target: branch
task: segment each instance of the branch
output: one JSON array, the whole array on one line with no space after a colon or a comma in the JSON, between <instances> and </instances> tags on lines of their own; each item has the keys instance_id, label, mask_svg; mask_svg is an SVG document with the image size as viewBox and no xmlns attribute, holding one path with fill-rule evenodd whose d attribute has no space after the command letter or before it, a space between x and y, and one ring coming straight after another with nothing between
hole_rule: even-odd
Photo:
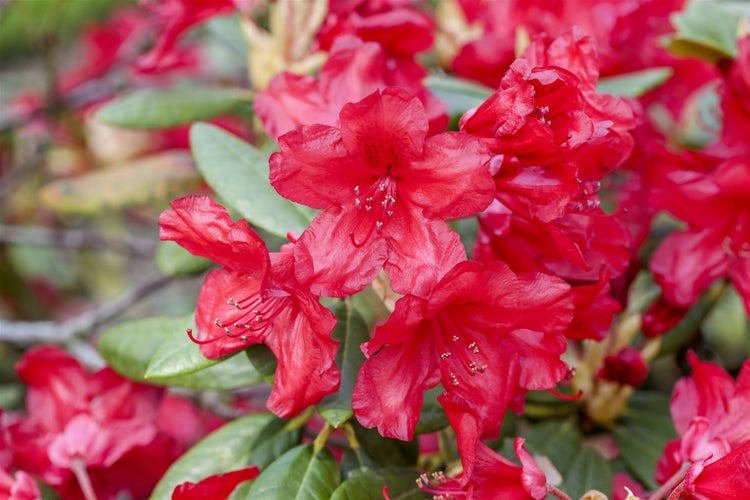
<instances>
[{"instance_id":1,"label":"branch","mask_svg":"<svg viewBox=\"0 0 750 500\"><path fill-rule=\"evenodd\" d=\"M79 334L88 331L118 315L135 303L150 294L163 287L172 280L168 277L158 276L125 293L118 298L64 321L41 321L33 322L0 320L0 341L10 342L22 345L27 345L39 343L64 343Z\"/></svg>"},{"instance_id":2,"label":"branch","mask_svg":"<svg viewBox=\"0 0 750 500\"><path fill-rule=\"evenodd\" d=\"M109 250L142 257L152 257L156 247L155 243L150 239L130 237L126 238L117 238L105 237L97 233L80 229L54 229L41 227L0 225L0 243L26 244L43 246L69 248L88 248L100 250Z\"/></svg>"}]
</instances>

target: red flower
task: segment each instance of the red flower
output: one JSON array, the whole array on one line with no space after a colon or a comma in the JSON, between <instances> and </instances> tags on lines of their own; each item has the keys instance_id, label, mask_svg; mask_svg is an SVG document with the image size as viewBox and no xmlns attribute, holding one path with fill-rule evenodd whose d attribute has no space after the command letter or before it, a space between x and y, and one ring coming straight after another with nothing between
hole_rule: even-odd
<instances>
[{"instance_id":1,"label":"red flower","mask_svg":"<svg viewBox=\"0 0 750 500\"><path fill-rule=\"evenodd\" d=\"M11 500L38 500L42 498L41 493L34 479L28 474L23 471L18 471L14 474L15 478L13 477L0 467L0 498Z\"/></svg>"},{"instance_id":2,"label":"red flower","mask_svg":"<svg viewBox=\"0 0 750 500\"><path fill-rule=\"evenodd\" d=\"M750 428L747 424L747 411L750 406L750 360L744 363L736 382L720 367L711 363L699 361L691 351L688 360L693 369L692 376L679 381L675 386L670 407L675 427L681 437L668 443L657 467L655 476L658 482L664 482L675 474L687 463L693 464L686 477L686 484L691 484L703 469L707 474L704 479L708 485L724 471L734 468L735 473L727 474L727 479L736 477L741 470L745 475L750 465ZM745 481L736 484L746 486L748 476L744 475ZM720 498L724 497L696 496L695 498ZM727 487L732 485L727 481Z\"/></svg>"},{"instance_id":3,"label":"red flower","mask_svg":"<svg viewBox=\"0 0 750 500\"><path fill-rule=\"evenodd\" d=\"M729 71L727 79L721 90L722 96L721 108L723 116L722 143L730 149L733 155L750 155L750 142L747 135L750 131L750 36L746 36L737 42L737 55Z\"/></svg>"},{"instance_id":4,"label":"red flower","mask_svg":"<svg viewBox=\"0 0 750 500\"><path fill-rule=\"evenodd\" d=\"M721 459L704 466L704 463L696 463L688 469L682 488L682 493L680 497L689 500L735 500L739 498L750 498L750 450L750 440L746 443L723 457Z\"/></svg>"},{"instance_id":5,"label":"red flower","mask_svg":"<svg viewBox=\"0 0 750 500\"><path fill-rule=\"evenodd\" d=\"M504 263L497 262L484 266L478 262L466 261L457 265L436 285L429 298L408 295L398 300L394 311L386 323L378 327L372 340L362 346L368 359L362 366L353 392L353 409L359 421L366 427L377 427L382 435L409 440L412 436L426 390L442 382L449 396L461 399L477 416L481 432L491 435L496 434L506 408L518 390L540 390L552 388L568 373L567 365L559 359L566 346L563 331L573 316L568 285L558 279L540 274L515 275Z\"/></svg>"},{"instance_id":6,"label":"red flower","mask_svg":"<svg viewBox=\"0 0 750 500\"><path fill-rule=\"evenodd\" d=\"M198 331L194 338L207 358L219 358L254 344L265 343L274 353L278 361L273 390L268 402L269 409L281 417L293 416L338 388L340 375L334 361L338 343L330 335L336 323L336 317L318 302L318 298L295 281L291 251L269 254L264 242L244 220L234 222L224 208L207 197L190 196L170 202L171 208L160 215L161 239L176 241L192 253L212 259L223 267L208 273L199 296L195 319Z\"/></svg>"},{"instance_id":7,"label":"red flower","mask_svg":"<svg viewBox=\"0 0 750 500\"><path fill-rule=\"evenodd\" d=\"M280 152L270 156L270 179L273 186L286 198L324 211L301 236L295 250L295 273L300 282L309 283L313 293L330 296L344 296L357 292L373 280L383 266L398 293L424 294L452 266L466 257L458 237L442 220L475 214L489 204L492 194L492 181L485 167L481 146L466 134L444 133L427 138L428 124L423 104L404 89L389 87L358 102L345 105L340 114L341 128L319 125L303 126L279 138Z\"/></svg>"},{"instance_id":8,"label":"red flower","mask_svg":"<svg viewBox=\"0 0 750 500\"><path fill-rule=\"evenodd\" d=\"M158 419L164 391L160 388L145 386L128 381L108 368L89 374L79 362L57 347L43 346L28 350L17 366L19 377L28 385L27 400L28 416L13 415L3 421L14 465L38 477L56 489L62 497L73 499L83 498L81 480L86 477L96 495L102 499L116 498L125 492L136 498L147 496L169 466L193 442L186 442L182 445L160 430ZM188 413L183 416L189 421L193 416ZM191 406L183 410L194 412ZM193 441L203 436L198 433Z\"/></svg>"},{"instance_id":9,"label":"red flower","mask_svg":"<svg viewBox=\"0 0 750 500\"><path fill-rule=\"evenodd\" d=\"M728 277L744 300L746 309L750 314L750 157L724 161L712 172L705 172L681 170L667 174L663 188L656 196L665 209L688 224L688 229L671 233L654 252L649 266L666 299L676 307L690 307L698 297L717 278Z\"/></svg>"},{"instance_id":10,"label":"red flower","mask_svg":"<svg viewBox=\"0 0 750 500\"><path fill-rule=\"evenodd\" d=\"M178 485L173 492L172 496L172 500L207 500L227 498L239 484L256 478L260 472L256 466L251 466L246 468L222 474L213 475L206 478L197 483L187 482Z\"/></svg>"},{"instance_id":11,"label":"red flower","mask_svg":"<svg viewBox=\"0 0 750 500\"><path fill-rule=\"evenodd\" d=\"M432 134L443 131L448 121L444 104L424 88L421 82L423 75L410 75L388 65L386 55L382 47L374 42L364 42L352 36L340 36L335 41L317 78L285 72L274 77L267 89L257 93L254 102L254 110L263 123L266 132L272 137L277 138L299 125L310 124L339 125L339 113L346 103L358 101L378 90L391 85L397 85L410 91L420 99L426 108Z\"/></svg>"},{"instance_id":12,"label":"red flower","mask_svg":"<svg viewBox=\"0 0 750 500\"><path fill-rule=\"evenodd\" d=\"M638 387L646 380L648 373L648 368L640 351L632 347L624 347L615 354L606 356L603 367L597 372L597 377L607 380L634 387Z\"/></svg>"}]
</instances>

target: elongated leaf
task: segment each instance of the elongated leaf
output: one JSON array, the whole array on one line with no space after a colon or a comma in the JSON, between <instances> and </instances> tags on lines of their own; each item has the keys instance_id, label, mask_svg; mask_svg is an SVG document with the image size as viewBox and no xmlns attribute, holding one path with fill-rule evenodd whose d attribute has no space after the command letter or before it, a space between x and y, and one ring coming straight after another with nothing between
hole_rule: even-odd
<instances>
[{"instance_id":1,"label":"elongated leaf","mask_svg":"<svg viewBox=\"0 0 750 500\"><path fill-rule=\"evenodd\" d=\"M473 82L450 76L444 76L432 75L424 79L423 83L429 89L439 98L446 102L448 106L448 113L451 115L462 114L472 108L479 106L493 93L493 89L484 86Z\"/></svg>"},{"instance_id":2,"label":"elongated leaf","mask_svg":"<svg viewBox=\"0 0 750 500\"><path fill-rule=\"evenodd\" d=\"M196 123L191 129L190 136L191 146L198 168L209 185L230 205L250 222L276 235L283 237L290 231L302 232L313 218L314 212L281 197L270 184L268 178L268 156L251 145L216 127L202 123Z\"/></svg>"},{"instance_id":3,"label":"elongated leaf","mask_svg":"<svg viewBox=\"0 0 750 500\"><path fill-rule=\"evenodd\" d=\"M268 384L272 385L277 364L277 361L272 351L266 346L262 344L256 344L245 349L246 356L254 368Z\"/></svg>"},{"instance_id":4,"label":"elongated leaf","mask_svg":"<svg viewBox=\"0 0 750 500\"><path fill-rule=\"evenodd\" d=\"M581 444L582 434L576 419L572 417L567 419L557 420L547 420L533 426L523 434L527 448L533 453L547 456L552 462L561 474L565 477Z\"/></svg>"},{"instance_id":5,"label":"elongated leaf","mask_svg":"<svg viewBox=\"0 0 750 500\"><path fill-rule=\"evenodd\" d=\"M671 20L677 32L670 38L668 48L673 53L677 55L697 57L715 63L723 59L731 59L735 57L737 36L740 17L737 13L725 8L722 3L711 0L690 0L683 11L672 16Z\"/></svg>"},{"instance_id":6,"label":"elongated leaf","mask_svg":"<svg viewBox=\"0 0 750 500\"><path fill-rule=\"evenodd\" d=\"M253 451L249 459L250 463L264 469L271 463L277 459L290 449L300 444L302 436L302 427L289 428L289 422L278 418L274 418L264 427L252 444Z\"/></svg>"},{"instance_id":7,"label":"elongated leaf","mask_svg":"<svg viewBox=\"0 0 750 500\"><path fill-rule=\"evenodd\" d=\"M175 335L166 338L161 344L153 355L147 367L145 375L146 379L171 377L188 374L210 367L218 363L216 359L208 359L201 353L198 345L193 342L185 335ZM192 325L186 328L195 329Z\"/></svg>"},{"instance_id":8,"label":"elongated leaf","mask_svg":"<svg viewBox=\"0 0 750 500\"><path fill-rule=\"evenodd\" d=\"M196 256L191 254L174 241L162 241L158 244L155 256L155 263L158 270L164 275L173 277L198 274L206 270L212 266L213 262L205 258Z\"/></svg>"},{"instance_id":9,"label":"elongated leaf","mask_svg":"<svg viewBox=\"0 0 750 500\"><path fill-rule=\"evenodd\" d=\"M370 470L366 469L358 471L340 485L331 496L331 500L383 500L383 487L386 486L390 500L422 500L426 494L416 486L416 480L419 476L418 472L412 469L404 468L387 468L389 469Z\"/></svg>"},{"instance_id":10,"label":"elongated leaf","mask_svg":"<svg viewBox=\"0 0 750 500\"><path fill-rule=\"evenodd\" d=\"M45 205L56 212L79 215L98 215L103 211L115 211L134 206L151 204L156 200L169 200L193 189L200 183L200 176L193 165L190 155L183 151L168 151L105 169L91 172L79 177L55 181L42 188L41 199Z\"/></svg>"},{"instance_id":11,"label":"elongated leaf","mask_svg":"<svg viewBox=\"0 0 750 500\"><path fill-rule=\"evenodd\" d=\"M673 74L673 70L668 67L657 67L610 77L601 78L598 82L597 87L597 92L619 96L639 97L650 90L657 87L666 81Z\"/></svg>"},{"instance_id":12,"label":"elongated leaf","mask_svg":"<svg viewBox=\"0 0 750 500\"><path fill-rule=\"evenodd\" d=\"M153 378L146 380L145 376L149 363L162 344L173 342L186 337L185 330L193 324L192 315L185 317L156 317L122 323L111 328L104 332L98 341L99 352L114 370L132 380L154 384L196 389L229 390L248 386L261 381L261 376L243 356L234 356L199 371L173 377Z\"/></svg>"},{"instance_id":13,"label":"elongated leaf","mask_svg":"<svg viewBox=\"0 0 750 500\"><path fill-rule=\"evenodd\" d=\"M336 362L341 374L341 384L338 392L325 398L319 407L320 414L333 426L338 428L353 416L352 407L352 393L359 369L365 358L360 349L360 345L369 340L369 333L366 324L355 308L342 304L337 311L338 323L332 334L333 338L340 341L336 358Z\"/></svg>"},{"instance_id":14,"label":"elongated leaf","mask_svg":"<svg viewBox=\"0 0 750 500\"><path fill-rule=\"evenodd\" d=\"M654 490L657 486L653 477L656 465L667 442L677 436L673 426L669 410L669 396L663 394L643 392L636 392L631 399L627 408L622 415L614 432L614 438L620 451L622 459L632 474L636 478L649 488Z\"/></svg>"},{"instance_id":15,"label":"elongated leaf","mask_svg":"<svg viewBox=\"0 0 750 500\"><path fill-rule=\"evenodd\" d=\"M251 445L268 422L274 417L270 414L255 414L240 418L225 425L202 440L189 450L173 464L157 485L149 499L154 500L169 500L175 487L185 481L197 482L206 477L211 475L241 468L246 466L252 449Z\"/></svg>"},{"instance_id":16,"label":"elongated leaf","mask_svg":"<svg viewBox=\"0 0 750 500\"><path fill-rule=\"evenodd\" d=\"M578 453L571 464L565 477L563 490L573 498L578 498L589 490L594 489L599 491L611 497L611 487L613 474L610 466L606 459L597 451L592 448L583 448Z\"/></svg>"},{"instance_id":17,"label":"elongated leaf","mask_svg":"<svg viewBox=\"0 0 750 500\"><path fill-rule=\"evenodd\" d=\"M114 100L100 108L96 114L96 118L108 124L129 128L148 129L167 128L208 119L225 114L247 104L249 95L246 91L214 88L174 88L172 89L153 89L139 90Z\"/></svg>"},{"instance_id":18,"label":"elongated leaf","mask_svg":"<svg viewBox=\"0 0 750 500\"><path fill-rule=\"evenodd\" d=\"M412 466L416 464L418 455L418 445L416 441L408 442L395 439L387 438L382 437L376 429L365 429L353 419L352 423L355 430L355 435L362 449L377 463L384 467L397 466Z\"/></svg>"},{"instance_id":19,"label":"elongated leaf","mask_svg":"<svg viewBox=\"0 0 750 500\"><path fill-rule=\"evenodd\" d=\"M444 392L444 388L440 385L426 391L423 400L423 404L415 430L415 434L421 434L433 432L441 429L449 425L449 421L445 412L437 399L440 394Z\"/></svg>"},{"instance_id":20,"label":"elongated leaf","mask_svg":"<svg viewBox=\"0 0 750 500\"><path fill-rule=\"evenodd\" d=\"M248 493L247 499L282 500L315 500L329 498L340 482L338 466L332 454L325 447L315 454L312 444L296 446L267 467L254 482Z\"/></svg>"}]
</instances>

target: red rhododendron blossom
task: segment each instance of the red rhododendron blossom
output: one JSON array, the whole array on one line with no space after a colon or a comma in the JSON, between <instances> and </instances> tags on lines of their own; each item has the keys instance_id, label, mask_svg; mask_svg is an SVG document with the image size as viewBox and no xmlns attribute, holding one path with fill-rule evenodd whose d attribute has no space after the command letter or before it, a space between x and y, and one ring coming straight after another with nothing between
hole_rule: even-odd
<instances>
[{"instance_id":1,"label":"red rhododendron blossom","mask_svg":"<svg viewBox=\"0 0 750 500\"><path fill-rule=\"evenodd\" d=\"M281 417L293 416L338 388L340 375L334 361L338 342L330 338L337 319L317 298L295 280L291 250L269 254L264 242L243 219L234 223L225 208L205 196L189 196L171 202L171 208L160 215L161 239L175 241L192 253L211 259L221 265L223 269L213 270L207 275L199 297L195 318L198 331L193 337L206 358L219 358L254 344L264 343L272 350L278 361L273 390L268 402L269 409Z\"/></svg>"},{"instance_id":2,"label":"red rhododendron blossom","mask_svg":"<svg viewBox=\"0 0 750 500\"><path fill-rule=\"evenodd\" d=\"M640 351L632 347L625 347L614 354L606 356L603 367L597 372L597 377L607 380L634 387L640 386L646 379L648 375L648 368Z\"/></svg>"},{"instance_id":3,"label":"red rhododendron blossom","mask_svg":"<svg viewBox=\"0 0 750 500\"><path fill-rule=\"evenodd\" d=\"M280 151L270 157L270 181L278 192L290 200L323 210L301 236L294 250L296 278L317 294L338 297L356 293L373 280L383 266L390 279L394 290L400 293L426 294L434 283L455 264L467 258L457 235L443 220L471 215L486 207L492 196L492 180L484 164L486 156L480 144L464 133L444 133L429 137L427 117L422 102L401 88L389 87L355 103L346 104L340 114L340 128L321 125L303 126L279 138Z\"/></svg>"},{"instance_id":4,"label":"red rhododendron blossom","mask_svg":"<svg viewBox=\"0 0 750 500\"><path fill-rule=\"evenodd\" d=\"M256 478L260 472L256 466L251 466L246 468L221 474L213 475L206 478L197 483L187 482L178 485L173 492L172 496L172 500L206 500L223 499L227 498L238 485L242 483Z\"/></svg>"},{"instance_id":5,"label":"red rhododendron blossom","mask_svg":"<svg viewBox=\"0 0 750 500\"><path fill-rule=\"evenodd\" d=\"M372 340L362 346L368 358L362 366L354 389L352 406L359 421L366 427L377 427L382 435L408 440L412 437L426 390L441 382L449 395L462 399L476 414L482 434L495 435L508 405L519 387L525 390L541 390L553 388L568 372L567 365L559 359L566 347L563 331L572 318L573 306L569 297L569 286L556 278L541 274L515 275L504 263L496 262L486 266L474 261L465 261L457 265L437 284L428 298L408 295L398 300L394 311L386 323L378 327Z\"/></svg>"},{"instance_id":6,"label":"red rhododendron blossom","mask_svg":"<svg viewBox=\"0 0 750 500\"><path fill-rule=\"evenodd\" d=\"M19 377L28 386L27 401L28 416L6 414L3 423L15 466L40 477L63 497L72 499L85 498L82 488L89 489L101 499L115 499L125 492L136 498L147 496L172 462L202 434L182 447L173 439L160 431L158 416L164 390L130 382L108 368L90 373L75 359L57 347L43 346L28 350L17 366Z\"/></svg>"},{"instance_id":7,"label":"red rhododendron blossom","mask_svg":"<svg viewBox=\"0 0 750 500\"><path fill-rule=\"evenodd\" d=\"M237 10L238 5L245 7L243 3L249 3L247 9L253 5L254 0L142 0L144 4L152 13L157 25L160 29L154 46L151 51L139 58L137 62L138 68L143 71L151 71L165 67L173 66L176 59L176 45L180 36L190 28L213 17L229 14Z\"/></svg>"},{"instance_id":8,"label":"red rhododendron blossom","mask_svg":"<svg viewBox=\"0 0 750 500\"><path fill-rule=\"evenodd\" d=\"M514 62L504 77L498 90L478 108L469 111L461 118L461 129L484 140L493 153L514 155L527 165L571 165L576 168L578 178L584 182L600 179L603 174L621 164L632 151L633 139L629 132L635 127L633 108L623 99L608 95L596 93L598 70L595 51L591 40L574 32L558 38L548 45L544 38L538 38L528 47L523 57Z\"/></svg>"},{"instance_id":9,"label":"red rhododendron blossom","mask_svg":"<svg viewBox=\"0 0 750 500\"><path fill-rule=\"evenodd\" d=\"M750 157L724 161L713 172L675 171L666 175L663 187L656 195L665 209L688 224L688 229L674 232L663 241L654 253L649 266L667 301L678 307L689 307L717 278L728 277L744 301L746 309L750 313Z\"/></svg>"},{"instance_id":10,"label":"red rhododendron blossom","mask_svg":"<svg viewBox=\"0 0 750 500\"><path fill-rule=\"evenodd\" d=\"M23 471L16 471L13 477L0 467L0 498L8 500L40 500L42 497L39 489L33 478L28 474Z\"/></svg>"},{"instance_id":11,"label":"red rhododendron blossom","mask_svg":"<svg viewBox=\"0 0 750 500\"><path fill-rule=\"evenodd\" d=\"M750 360L744 363L736 382L720 367L711 363L699 361L693 353L689 353L688 360L694 371L689 378L681 379L675 386L670 407L675 427L681 437L668 443L657 467L655 476L658 482L664 482L678 472L686 462L698 467L706 467L726 457L736 460L736 464L717 465L717 468L735 467L739 470L746 470L750 459L747 446L750 441L750 428L747 424L747 413L750 408ZM697 469L693 469L693 476L697 476ZM744 451L732 454L738 450Z\"/></svg>"},{"instance_id":12,"label":"red rhododendron blossom","mask_svg":"<svg viewBox=\"0 0 750 500\"><path fill-rule=\"evenodd\" d=\"M718 460L705 465L701 462L693 464L688 470L681 488L680 498L688 500L730 500L750 498L750 440L744 444Z\"/></svg>"},{"instance_id":13,"label":"red rhododendron blossom","mask_svg":"<svg viewBox=\"0 0 750 500\"><path fill-rule=\"evenodd\" d=\"M272 137L277 138L299 125L310 124L339 125L338 116L345 103L358 101L378 90L391 85L397 85L410 91L422 101L427 111L431 134L442 132L448 123L448 117L445 112L445 105L422 86L421 75L413 78L408 74L401 74L387 64L386 54L380 45L374 42L364 42L352 36L341 36L336 39L325 63L319 72L317 79L311 76L285 72L279 74L271 80L268 88L257 93L253 104L255 112L262 122L267 133Z\"/></svg>"},{"instance_id":14,"label":"red rhododendron blossom","mask_svg":"<svg viewBox=\"0 0 750 500\"><path fill-rule=\"evenodd\" d=\"M722 142L730 150L733 155L750 155L750 142L747 137L750 132L750 36L746 36L738 41L737 48L738 53L731 67L726 81L721 90L723 96L721 104L723 117Z\"/></svg>"},{"instance_id":15,"label":"red rhododendron blossom","mask_svg":"<svg viewBox=\"0 0 750 500\"><path fill-rule=\"evenodd\" d=\"M573 286L572 291L572 297L575 308L575 312L573 320L566 331L566 338L580 340L587 339L602 340L606 337L615 314L621 310L621 306L619 302L609 295L610 287L606 272L600 276L599 282L593 284Z\"/></svg>"}]
</instances>

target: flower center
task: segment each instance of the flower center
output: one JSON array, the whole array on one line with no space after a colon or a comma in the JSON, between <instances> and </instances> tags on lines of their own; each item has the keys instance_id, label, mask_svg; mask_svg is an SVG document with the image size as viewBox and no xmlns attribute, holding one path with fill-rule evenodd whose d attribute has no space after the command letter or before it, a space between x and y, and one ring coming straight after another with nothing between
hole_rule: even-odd
<instances>
[{"instance_id":1,"label":"flower center","mask_svg":"<svg viewBox=\"0 0 750 500\"><path fill-rule=\"evenodd\" d=\"M733 223L733 227L731 227L728 234L724 238L722 242L722 249L729 257L750 258L750 212L742 212Z\"/></svg>"},{"instance_id":2,"label":"flower center","mask_svg":"<svg viewBox=\"0 0 750 500\"><path fill-rule=\"evenodd\" d=\"M432 319L433 328L437 335L437 345L441 352L440 359L446 366L451 383L454 387L459 385L459 375L466 373L473 377L478 373L483 374L488 368L485 357L480 350L477 341L473 339L470 331L465 328L459 329L450 315L442 312Z\"/></svg>"},{"instance_id":3,"label":"flower center","mask_svg":"<svg viewBox=\"0 0 750 500\"><path fill-rule=\"evenodd\" d=\"M349 231L349 236L356 247L362 247L374 233L381 233L384 225L393 217L397 194L396 179L390 176L390 165L387 174L381 177L364 191L361 190L359 185L355 186L353 191L355 196L354 204L357 214L355 221Z\"/></svg>"}]
</instances>

